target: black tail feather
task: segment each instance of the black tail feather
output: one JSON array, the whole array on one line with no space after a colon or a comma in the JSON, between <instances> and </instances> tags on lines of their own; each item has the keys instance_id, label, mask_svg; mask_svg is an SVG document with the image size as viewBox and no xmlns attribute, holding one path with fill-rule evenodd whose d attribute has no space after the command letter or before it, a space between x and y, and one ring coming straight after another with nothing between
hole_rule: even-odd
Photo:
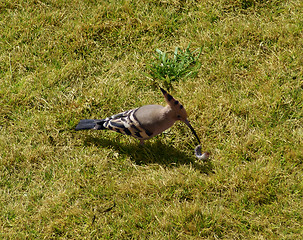
<instances>
[{"instance_id":1,"label":"black tail feather","mask_svg":"<svg viewBox=\"0 0 303 240\"><path fill-rule=\"evenodd\" d=\"M99 130L106 129L103 126L103 120L89 119L82 119L84 120L80 120L80 121L76 127L75 126L75 130L82 130L95 129Z\"/></svg>"},{"instance_id":2,"label":"black tail feather","mask_svg":"<svg viewBox=\"0 0 303 240\"><path fill-rule=\"evenodd\" d=\"M76 127L75 130L82 130L93 129L95 126L96 125L95 120L91 119L82 119L84 120L80 120L80 121Z\"/></svg>"}]
</instances>

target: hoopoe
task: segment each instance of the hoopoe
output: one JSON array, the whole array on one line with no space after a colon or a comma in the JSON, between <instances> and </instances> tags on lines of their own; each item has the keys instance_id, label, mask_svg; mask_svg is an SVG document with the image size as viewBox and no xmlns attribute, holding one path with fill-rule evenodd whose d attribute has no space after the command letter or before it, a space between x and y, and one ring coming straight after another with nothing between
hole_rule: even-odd
<instances>
[{"instance_id":1,"label":"hoopoe","mask_svg":"<svg viewBox=\"0 0 303 240\"><path fill-rule=\"evenodd\" d=\"M165 91L164 89L160 88L162 92L167 103L167 106L164 107L160 105L145 105L141 107L126 111L101 120L95 119L84 119L79 122L75 129L76 130L84 130L89 129L102 130L106 129L115 131L124 134L132 136L140 140L140 144L144 146L144 141L149 139L161 133L172 126L175 122L179 120L184 122L191 130L197 139L200 145L200 140L195 131L188 120L188 116L186 111L181 103L173 98L170 94Z\"/></svg>"}]
</instances>

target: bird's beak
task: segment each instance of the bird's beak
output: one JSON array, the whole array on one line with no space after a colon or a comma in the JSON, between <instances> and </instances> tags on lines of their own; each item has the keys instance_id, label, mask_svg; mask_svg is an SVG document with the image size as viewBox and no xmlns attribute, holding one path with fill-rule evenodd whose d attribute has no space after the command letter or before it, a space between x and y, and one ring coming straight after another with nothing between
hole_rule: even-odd
<instances>
[{"instance_id":1,"label":"bird's beak","mask_svg":"<svg viewBox=\"0 0 303 240\"><path fill-rule=\"evenodd\" d=\"M195 136L197 138L199 145L201 143L199 138L196 133L194 129L191 125L189 121L187 120L188 119L184 120L184 123L190 128L192 132Z\"/></svg>"}]
</instances>

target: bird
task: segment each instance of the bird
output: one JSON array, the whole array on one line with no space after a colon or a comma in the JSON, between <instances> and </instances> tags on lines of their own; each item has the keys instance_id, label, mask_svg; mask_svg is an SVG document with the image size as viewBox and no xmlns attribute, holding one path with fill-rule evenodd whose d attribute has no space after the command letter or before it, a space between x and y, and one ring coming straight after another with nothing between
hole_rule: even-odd
<instances>
[{"instance_id":1,"label":"bird","mask_svg":"<svg viewBox=\"0 0 303 240\"><path fill-rule=\"evenodd\" d=\"M176 121L182 121L188 126L200 144L200 140L194 129L188 119L188 115L182 104L171 96L167 91L160 87L167 104L165 107L160 105L146 105L133 109L119 113L104 119L82 119L75 128L75 130L87 130L91 129L98 130L112 130L124 134L129 135L139 140L141 145L144 145L144 141L149 139L161 133L167 129L173 126Z\"/></svg>"}]
</instances>

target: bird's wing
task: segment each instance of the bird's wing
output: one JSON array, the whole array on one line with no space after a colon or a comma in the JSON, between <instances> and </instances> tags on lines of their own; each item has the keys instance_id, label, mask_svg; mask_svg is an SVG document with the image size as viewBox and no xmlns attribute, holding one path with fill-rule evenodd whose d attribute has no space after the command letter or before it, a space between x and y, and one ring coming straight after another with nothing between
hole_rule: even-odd
<instances>
[{"instance_id":1,"label":"bird's wing","mask_svg":"<svg viewBox=\"0 0 303 240\"><path fill-rule=\"evenodd\" d=\"M139 121L138 120L135 116L135 114L138 109L138 108L135 109L129 110L112 116L105 119L104 120L103 124L104 128L106 128L110 130L113 130L120 133L130 135L136 138L141 139L148 139L153 134L141 126Z\"/></svg>"}]
</instances>

